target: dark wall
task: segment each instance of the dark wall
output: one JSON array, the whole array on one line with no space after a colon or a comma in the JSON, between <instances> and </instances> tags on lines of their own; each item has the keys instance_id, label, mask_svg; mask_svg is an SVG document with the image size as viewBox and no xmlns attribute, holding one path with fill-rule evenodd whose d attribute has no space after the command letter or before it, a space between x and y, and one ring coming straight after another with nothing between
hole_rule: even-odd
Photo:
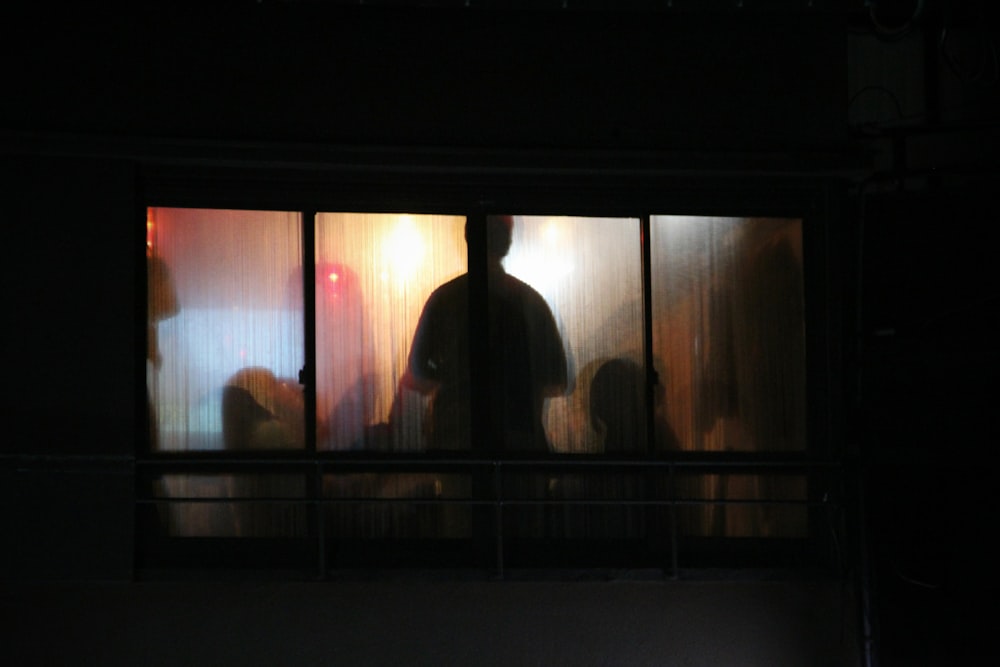
<instances>
[{"instance_id":1,"label":"dark wall","mask_svg":"<svg viewBox=\"0 0 1000 667\"><path fill-rule=\"evenodd\" d=\"M141 349L143 306L137 290L142 237L136 231L134 168L125 162L85 158L2 158L0 164L5 190L3 269L7 317L4 374L10 384L3 410L5 429L0 485L9 544L0 555L2 578L53 578L122 579L131 573L132 456L140 426L142 371L136 352Z\"/></svg>"},{"instance_id":2,"label":"dark wall","mask_svg":"<svg viewBox=\"0 0 1000 667\"><path fill-rule=\"evenodd\" d=\"M992 624L1000 611L992 565L999 557L992 536L999 507L991 476L997 430L993 417L1000 366L994 334L998 303L992 271L995 262L989 238L1000 214L997 195L1000 171L996 158L1000 125L1000 76L995 57L1000 35L998 4L983 0L927 1L918 21L899 16L879 30L856 22L851 32L853 135L872 152L872 166L856 193L843 227L856 231L854 254L864 259L846 272L860 303L850 403L861 460L874 605L877 643L885 665L979 663L996 662L997 649ZM870 102L883 107L878 113L859 114Z\"/></svg>"},{"instance_id":3,"label":"dark wall","mask_svg":"<svg viewBox=\"0 0 1000 667\"><path fill-rule=\"evenodd\" d=\"M141 322L143 303L137 293L138 266L143 240L137 223L135 167L123 161L82 158L61 159L29 157L0 161L7 195L5 259L4 266L10 311L15 314L7 363L19 400L5 404L13 423L30 424L31 438L7 445L14 450L39 454L130 454L135 434L136 363L137 321Z\"/></svg>"},{"instance_id":4,"label":"dark wall","mask_svg":"<svg viewBox=\"0 0 1000 667\"><path fill-rule=\"evenodd\" d=\"M858 401L861 419L859 435L866 463L866 502L882 642L888 664L947 664L963 655L978 658L997 654L991 626L1000 611L993 569L1000 555L994 535L1000 504L992 479L992 461L1000 429L993 415L1000 398L1000 359L995 336L1000 304L992 275L996 252L983 242L1000 215L1000 204L992 192L968 186L930 188L922 192L888 192L870 197L865 213L863 330Z\"/></svg>"},{"instance_id":5,"label":"dark wall","mask_svg":"<svg viewBox=\"0 0 1000 667\"><path fill-rule=\"evenodd\" d=\"M7 24L9 57L1 67L12 104L0 107L0 128L134 136L401 146L539 148L624 148L685 150L797 150L838 147L846 137L844 117L846 98L844 19L830 12L743 12L517 11L357 7L318 2L143 3L124 11L77 6L54 13L38 7L26 20Z\"/></svg>"}]
</instances>

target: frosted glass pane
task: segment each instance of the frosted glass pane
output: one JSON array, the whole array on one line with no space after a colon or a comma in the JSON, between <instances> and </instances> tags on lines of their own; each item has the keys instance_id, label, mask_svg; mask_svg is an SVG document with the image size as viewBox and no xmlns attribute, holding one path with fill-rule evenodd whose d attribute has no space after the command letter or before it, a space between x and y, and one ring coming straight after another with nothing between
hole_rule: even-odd
<instances>
[{"instance_id":1,"label":"frosted glass pane","mask_svg":"<svg viewBox=\"0 0 1000 667\"><path fill-rule=\"evenodd\" d=\"M681 535L740 537L805 537L808 533L807 480L804 476L793 475L710 474L706 475L678 475L675 481L677 495L686 501L704 501L704 505L687 502L678 509L678 530Z\"/></svg>"},{"instance_id":2,"label":"frosted glass pane","mask_svg":"<svg viewBox=\"0 0 1000 667\"><path fill-rule=\"evenodd\" d=\"M804 322L801 221L789 219L719 218L655 215L651 221L652 290L654 355L664 394L665 415L683 450L790 451L805 449L805 326Z\"/></svg>"},{"instance_id":3,"label":"frosted glass pane","mask_svg":"<svg viewBox=\"0 0 1000 667\"><path fill-rule=\"evenodd\" d=\"M148 384L154 429L154 447L162 450L269 448L296 448L304 445L303 402L297 376L304 363L301 298L295 296L295 276L301 276L301 221L299 213L168 208L152 208L148 210L149 319Z\"/></svg>"},{"instance_id":4,"label":"frosted glass pane","mask_svg":"<svg viewBox=\"0 0 1000 667\"><path fill-rule=\"evenodd\" d=\"M564 394L547 398L544 411L544 428L552 451L564 453L594 453L645 449L645 413L643 355L642 277L640 230L638 219L515 216L511 249L503 264L507 272L534 287L550 306L560 331L568 365L568 385Z\"/></svg>"},{"instance_id":5,"label":"frosted glass pane","mask_svg":"<svg viewBox=\"0 0 1000 667\"><path fill-rule=\"evenodd\" d=\"M467 253L464 237L464 217L427 215L319 213L316 220L317 404L318 447L322 449L386 449L408 451L425 449L427 398L404 383L412 335L427 297L440 284L466 271Z\"/></svg>"},{"instance_id":6,"label":"frosted glass pane","mask_svg":"<svg viewBox=\"0 0 1000 667\"><path fill-rule=\"evenodd\" d=\"M325 527L331 540L358 538L466 538L471 536L471 522L472 510L471 506L446 501L466 500L471 497L472 482L470 475L458 473L437 473L388 474L374 473L351 473L323 476L323 493L327 502L323 510Z\"/></svg>"},{"instance_id":7,"label":"frosted glass pane","mask_svg":"<svg viewBox=\"0 0 1000 667\"><path fill-rule=\"evenodd\" d=\"M805 342L801 221L790 219L724 218L675 216L654 216L651 221L651 247L654 357L662 386L664 411L682 449L700 451L795 451L805 449ZM800 476L696 475L678 478L676 492L681 497L707 501L682 508L677 517L682 535L783 537L802 536L807 511L803 505L778 505L770 501L806 499L806 479Z\"/></svg>"},{"instance_id":8,"label":"frosted glass pane","mask_svg":"<svg viewBox=\"0 0 1000 667\"><path fill-rule=\"evenodd\" d=\"M172 500L155 504L162 534L181 537L300 537L305 535L307 526L306 479L305 475L289 474L169 474L161 477L153 486L155 497Z\"/></svg>"}]
</instances>

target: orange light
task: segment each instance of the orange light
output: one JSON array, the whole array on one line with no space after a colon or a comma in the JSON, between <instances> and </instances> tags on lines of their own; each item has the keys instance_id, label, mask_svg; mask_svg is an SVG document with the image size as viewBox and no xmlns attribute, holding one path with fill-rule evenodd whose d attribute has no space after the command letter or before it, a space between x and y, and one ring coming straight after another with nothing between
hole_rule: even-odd
<instances>
[{"instance_id":1,"label":"orange light","mask_svg":"<svg viewBox=\"0 0 1000 667\"><path fill-rule=\"evenodd\" d=\"M146 236L146 245L147 253L151 254L153 245L153 225L152 221L147 220L146 227L147 227Z\"/></svg>"}]
</instances>

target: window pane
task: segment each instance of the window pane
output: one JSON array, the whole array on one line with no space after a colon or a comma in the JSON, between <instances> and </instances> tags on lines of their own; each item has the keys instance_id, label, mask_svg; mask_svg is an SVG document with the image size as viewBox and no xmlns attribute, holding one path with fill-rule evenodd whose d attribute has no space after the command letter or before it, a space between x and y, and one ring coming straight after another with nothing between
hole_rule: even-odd
<instances>
[{"instance_id":1,"label":"window pane","mask_svg":"<svg viewBox=\"0 0 1000 667\"><path fill-rule=\"evenodd\" d=\"M651 221L651 246L654 354L663 394L665 416L683 449L705 451L792 451L805 449L805 355L801 221L786 219L722 218L675 216L654 216Z\"/></svg>"},{"instance_id":2,"label":"window pane","mask_svg":"<svg viewBox=\"0 0 1000 667\"><path fill-rule=\"evenodd\" d=\"M316 222L317 399L318 445L320 449L391 449L399 452L426 449L424 416L429 400L404 382L411 340L425 301L435 287L465 271L467 253L464 238L464 217L424 215L320 213Z\"/></svg>"},{"instance_id":3,"label":"window pane","mask_svg":"<svg viewBox=\"0 0 1000 667\"><path fill-rule=\"evenodd\" d=\"M746 537L805 537L807 533L808 508L805 504L807 497L807 481L804 476L795 474L719 474L697 475L680 474L675 481L677 494L682 502L678 511L678 531L683 536Z\"/></svg>"},{"instance_id":4,"label":"window pane","mask_svg":"<svg viewBox=\"0 0 1000 667\"><path fill-rule=\"evenodd\" d=\"M530 217L514 217L512 245L503 265L508 273L535 288L552 310L561 338L568 368L566 390L545 400L544 429L552 452L588 453L642 450L645 446L645 432L643 382L641 249L638 220L570 217Z\"/></svg>"},{"instance_id":5,"label":"window pane","mask_svg":"<svg viewBox=\"0 0 1000 667\"><path fill-rule=\"evenodd\" d=\"M307 524L306 477L300 474L166 474L153 485L154 496L166 500L154 504L159 525L155 528L165 535L179 537L305 537Z\"/></svg>"},{"instance_id":6,"label":"window pane","mask_svg":"<svg viewBox=\"0 0 1000 667\"><path fill-rule=\"evenodd\" d=\"M357 539L470 538L472 506L458 501L471 499L472 476L468 474L445 472L428 473L349 473L325 475L323 481L324 497L327 501L324 514L329 540Z\"/></svg>"},{"instance_id":7,"label":"window pane","mask_svg":"<svg viewBox=\"0 0 1000 667\"><path fill-rule=\"evenodd\" d=\"M491 393L492 421L505 423L505 449L578 454L639 452L646 448L640 225L637 219L529 216L511 218L510 249L504 256L503 227L496 229L501 250L494 249L493 227L487 228L487 253L501 256L502 270L488 271ZM599 497L611 503L637 495L640 488L616 473L598 479L555 471L507 471L503 483L503 533L512 563L531 562L536 539L621 539L639 536L641 511L628 506L604 507L569 503ZM531 403L517 405L525 394Z\"/></svg>"},{"instance_id":8,"label":"window pane","mask_svg":"<svg viewBox=\"0 0 1000 667\"><path fill-rule=\"evenodd\" d=\"M148 316L149 324L148 377L154 450L302 448L304 436L302 392L296 377L304 362L301 298L296 298L295 281L301 270L301 221L299 213L161 208L151 208L147 212L149 284Z\"/></svg>"},{"instance_id":9,"label":"window pane","mask_svg":"<svg viewBox=\"0 0 1000 667\"><path fill-rule=\"evenodd\" d=\"M649 484L642 474L615 469L607 470L586 467L582 472L564 473L560 472L538 473L527 471L506 475L504 492L505 506L505 538L537 538L598 540L639 538L645 535L648 527L645 517L650 508L639 506L647 498ZM549 504L543 506L522 501L544 501Z\"/></svg>"}]
</instances>

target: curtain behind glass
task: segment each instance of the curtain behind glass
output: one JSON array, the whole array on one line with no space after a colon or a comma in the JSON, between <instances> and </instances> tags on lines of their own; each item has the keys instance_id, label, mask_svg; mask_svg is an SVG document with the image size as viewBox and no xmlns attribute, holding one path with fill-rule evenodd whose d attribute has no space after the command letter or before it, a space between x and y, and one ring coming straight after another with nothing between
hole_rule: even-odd
<instances>
[{"instance_id":1,"label":"curtain behind glass","mask_svg":"<svg viewBox=\"0 0 1000 667\"><path fill-rule=\"evenodd\" d=\"M318 448L339 450L364 448L413 451L426 449L424 421L427 399L406 386L405 377L411 340L426 299L437 286L466 271L467 253L464 237L464 217L432 215L321 213L316 218L317 309L317 392Z\"/></svg>"},{"instance_id":2,"label":"curtain behind glass","mask_svg":"<svg viewBox=\"0 0 1000 667\"><path fill-rule=\"evenodd\" d=\"M169 317L159 317L161 297L150 297L150 325L156 332L159 362L149 364L149 384L158 425L158 448L164 450L242 448L292 448L304 445L302 396L297 377L304 363L301 299L295 300L295 280L301 280L301 222L299 213L161 208L148 210L152 229L149 253L170 275L177 306Z\"/></svg>"},{"instance_id":3,"label":"curtain behind glass","mask_svg":"<svg viewBox=\"0 0 1000 667\"><path fill-rule=\"evenodd\" d=\"M503 263L506 272L536 289L551 309L568 367L565 391L546 398L543 419L549 450L555 453L626 456L646 451L646 411L640 226L638 219L528 216L514 216L511 248ZM564 501L568 503L546 506L513 504L504 511L504 537L515 544L520 539L610 539L635 538L644 533L641 507L574 505L574 501L600 499L612 502L644 497L642 479L618 473L596 474L524 470L505 479L504 497L526 500Z\"/></svg>"},{"instance_id":4,"label":"curtain behind glass","mask_svg":"<svg viewBox=\"0 0 1000 667\"><path fill-rule=\"evenodd\" d=\"M296 375L304 364L301 289L301 219L298 213L252 211L152 208L147 211L149 275L148 319L151 339L148 368L151 422L155 424L154 448L162 451L292 449L304 447L303 395ZM230 503L163 503L159 512L161 526L168 534L255 537L302 534L305 526L305 506L284 501L262 503L254 501ZM166 475L158 481L153 491L161 498L191 498L211 496L239 499L303 497L304 478L292 475Z\"/></svg>"},{"instance_id":5,"label":"curtain behind glass","mask_svg":"<svg viewBox=\"0 0 1000 667\"><path fill-rule=\"evenodd\" d=\"M407 373L411 343L425 302L436 287L466 272L467 252L464 236L465 217L397 214L318 213L316 220L317 445L320 449L345 450L425 451L428 447L428 415L431 395L416 390ZM323 476L323 493L332 503L324 510L325 528L332 539L468 538L470 528L470 508L466 506L402 502L408 500L468 498L471 484L469 475L437 473L386 473L334 474ZM349 498L392 499L390 503L338 502Z\"/></svg>"},{"instance_id":6,"label":"curtain behind glass","mask_svg":"<svg viewBox=\"0 0 1000 667\"><path fill-rule=\"evenodd\" d=\"M700 451L800 451L806 449L805 408L805 326L804 322L801 220L784 219L718 218L679 216L654 216L651 220L651 246L654 354L659 378L664 387L664 407L682 449ZM685 509L681 517L681 531L704 535L753 536L799 535L804 529L806 516L802 506L767 506L768 500L805 500L805 478L792 476L704 475L678 479L677 493L683 498L719 501L737 499L750 502L742 505L708 504Z\"/></svg>"},{"instance_id":7,"label":"curtain behind glass","mask_svg":"<svg viewBox=\"0 0 1000 667\"><path fill-rule=\"evenodd\" d=\"M667 389L667 408L682 448L696 450L790 451L805 448L805 354L801 227L799 220L653 216L652 221L652 250L654 349L660 380Z\"/></svg>"},{"instance_id":8,"label":"curtain behind glass","mask_svg":"<svg viewBox=\"0 0 1000 667\"><path fill-rule=\"evenodd\" d=\"M511 249L504 261L505 271L535 288L550 306L560 332L568 363L569 384L564 395L547 399L543 422L551 451L562 453L587 453L641 451L645 446L645 402L643 389L641 246L638 219L515 216Z\"/></svg>"}]
</instances>

